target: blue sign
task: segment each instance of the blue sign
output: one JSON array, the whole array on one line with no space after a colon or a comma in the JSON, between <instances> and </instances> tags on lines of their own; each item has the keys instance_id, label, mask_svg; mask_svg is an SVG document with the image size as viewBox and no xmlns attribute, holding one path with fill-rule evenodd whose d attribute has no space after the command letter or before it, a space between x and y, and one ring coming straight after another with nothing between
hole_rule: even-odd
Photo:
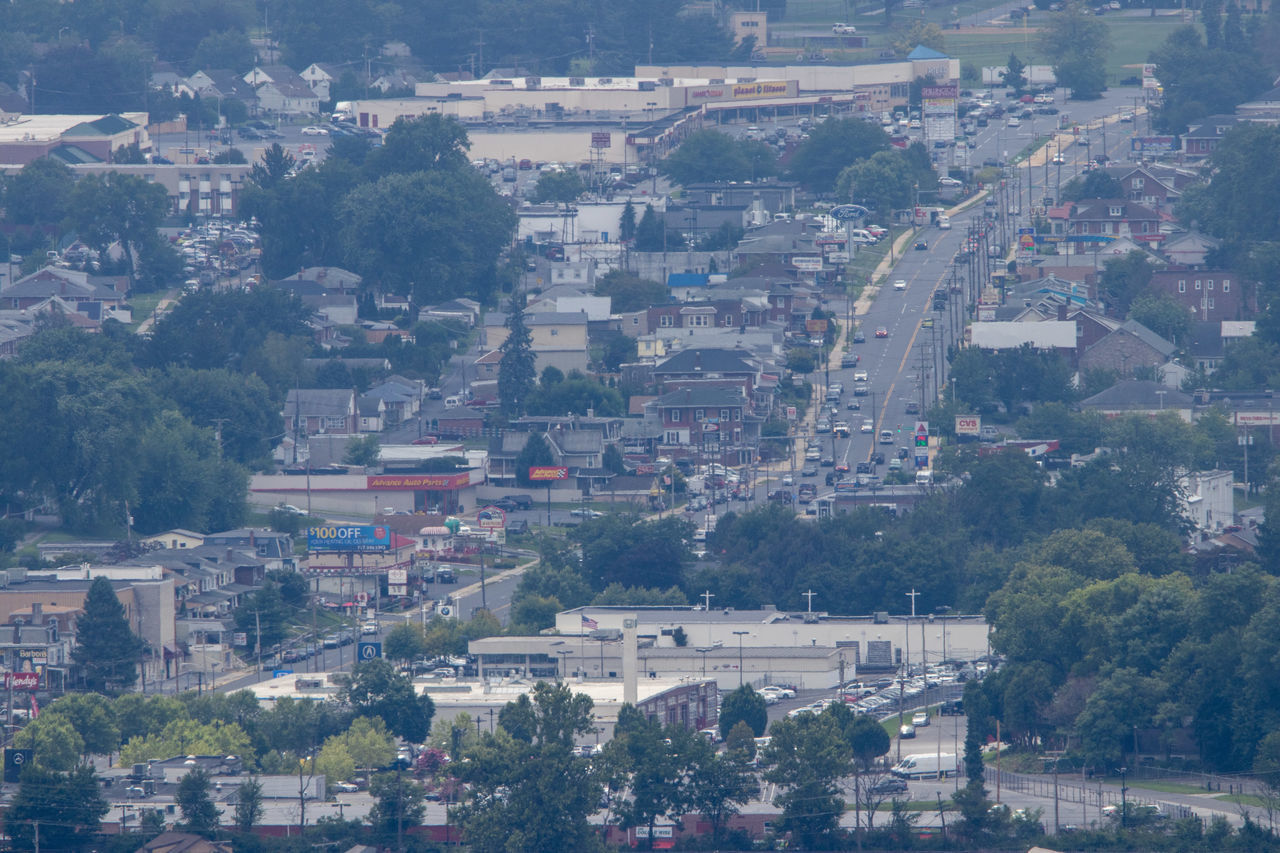
<instances>
[{"instance_id":1,"label":"blue sign","mask_svg":"<svg viewBox=\"0 0 1280 853\"><path fill-rule=\"evenodd\" d=\"M273 671L273 678L279 678L293 673L294 671L291 669L278 669Z\"/></svg>"},{"instance_id":2,"label":"blue sign","mask_svg":"<svg viewBox=\"0 0 1280 853\"><path fill-rule=\"evenodd\" d=\"M1033 235L1036 233L1036 229L1032 227L1023 226L1018 228L1017 233L1020 235Z\"/></svg>"},{"instance_id":3,"label":"blue sign","mask_svg":"<svg viewBox=\"0 0 1280 853\"><path fill-rule=\"evenodd\" d=\"M357 644L357 660L362 661L368 661L382 657L382 644L379 642L361 642Z\"/></svg>"},{"instance_id":4,"label":"blue sign","mask_svg":"<svg viewBox=\"0 0 1280 853\"><path fill-rule=\"evenodd\" d=\"M385 552L391 548L391 532L388 527L381 525L326 525L307 528L308 551L373 552Z\"/></svg>"},{"instance_id":5,"label":"blue sign","mask_svg":"<svg viewBox=\"0 0 1280 853\"><path fill-rule=\"evenodd\" d=\"M839 205L831 209L830 215L838 221L853 221L865 217L869 212L867 208L859 205L847 204L843 205Z\"/></svg>"}]
</instances>

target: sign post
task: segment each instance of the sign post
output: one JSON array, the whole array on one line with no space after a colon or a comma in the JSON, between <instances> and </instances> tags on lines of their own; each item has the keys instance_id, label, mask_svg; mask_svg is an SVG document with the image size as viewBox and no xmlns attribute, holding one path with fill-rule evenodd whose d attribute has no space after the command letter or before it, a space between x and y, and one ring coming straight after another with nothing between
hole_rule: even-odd
<instances>
[{"instance_id":1,"label":"sign post","mask_svg":"<svg viewBox=\"0 0 1280 853\"><path fill-rule=\"evenodd\" d=\"M553 482L568 479L568 468L557 466L530 466L529 471L529 481L534 482L545 482L547 486L547 526L551 526L551 487Z\"/></svg>"}]
</instances>

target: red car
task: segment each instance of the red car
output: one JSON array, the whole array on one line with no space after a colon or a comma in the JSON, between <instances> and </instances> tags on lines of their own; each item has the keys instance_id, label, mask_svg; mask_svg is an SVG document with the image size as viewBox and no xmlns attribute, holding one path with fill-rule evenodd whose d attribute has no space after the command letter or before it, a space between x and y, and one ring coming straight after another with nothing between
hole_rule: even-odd
<instances>
[{"instance_id":1,"label":"red car","mask_svg":"<svg viewBox=\"0 0 1280 853\"><path fill-rule=\"evenodd\" d=\"M878 327L875 332L875 337L880 338L888 338L888 332L887 328L883 327Z\"/></svg>"}]
</instances>

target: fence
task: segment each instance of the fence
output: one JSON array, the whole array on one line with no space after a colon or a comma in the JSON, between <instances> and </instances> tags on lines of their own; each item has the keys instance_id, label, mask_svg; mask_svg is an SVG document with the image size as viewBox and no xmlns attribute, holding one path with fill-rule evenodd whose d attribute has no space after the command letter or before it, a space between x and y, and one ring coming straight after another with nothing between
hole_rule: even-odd
<instances>
[{"instance_id":1,"label":"fence","mask_svg":"<svg viewBox=\"0 0 1280 853\"><path fill-rule=\"evenodd\" d=\"M1100 821L1104 807L1112 805L1120 806L1123 799L1132 805L1154 805L1160 807L1161 813L1175 820L1196 816L1191 808L1182 804L1150 799L1130 793L1122 798L1121 793L1113 788L1103 786L1101 782L1090 783L1059 775L1056 785L1061 824L1075 822L1062 817L1062 804L1078 804L1085 823L1089 822L1090 808L1093 812ZM1008 790L1052 800L1055 795L1055 783L1053 778L1002 771L989 766L984 768L984 780L989 788L1002 791Z\"/></svg>"}]
</instances>

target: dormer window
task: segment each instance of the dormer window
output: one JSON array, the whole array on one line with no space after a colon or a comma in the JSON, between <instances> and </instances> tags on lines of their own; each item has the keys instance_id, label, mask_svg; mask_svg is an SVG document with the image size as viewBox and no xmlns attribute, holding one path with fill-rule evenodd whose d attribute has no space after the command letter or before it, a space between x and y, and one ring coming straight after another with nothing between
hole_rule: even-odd
<instances>
[{"instance_id":1,"label":"dormer window","mask_svg":"<svg viewBox=\"0 0 1280 853\"><path fill-rule=\"evenodd\" d=\"M1109 206L1109 215L1115 217L1123 215L1123 206L1115 206Z\"/></svg>"}]
</instances>

